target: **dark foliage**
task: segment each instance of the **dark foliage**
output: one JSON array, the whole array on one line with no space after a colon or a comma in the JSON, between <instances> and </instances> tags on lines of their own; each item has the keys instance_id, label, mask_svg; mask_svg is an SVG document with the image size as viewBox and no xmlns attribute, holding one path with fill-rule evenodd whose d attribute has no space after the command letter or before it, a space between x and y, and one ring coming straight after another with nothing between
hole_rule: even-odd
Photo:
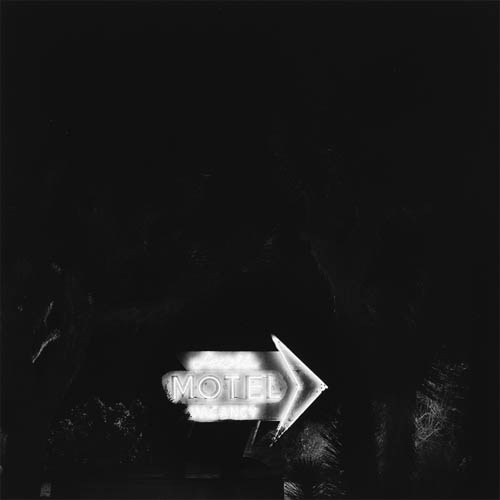
<instances>
[{"instance_id":1,"label":"dark foliage","mask_svg":"<svg viewBox=\"0 0 500 500\"><path fill-rule=\"evenodd\" d=\"M74 470L80 467L93 471L104 470L109 472L110 467L118 470L120 466L129 465L143 465L150 462L150 445L146 442L144 434L146 408L138 399L127 407L122 403L106 403L97 398L93 398L85 403L72 408L56 422L52 427L49 439L47 466L50 471Z\"/></svg>"}]
</instances>

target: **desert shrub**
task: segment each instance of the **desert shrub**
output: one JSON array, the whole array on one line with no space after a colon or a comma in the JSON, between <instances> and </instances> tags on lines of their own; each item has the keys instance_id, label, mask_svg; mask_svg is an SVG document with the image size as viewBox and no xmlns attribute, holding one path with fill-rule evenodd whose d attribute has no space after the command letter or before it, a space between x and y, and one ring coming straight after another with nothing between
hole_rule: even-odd
<instances>
[{"instance_id":1,"label":"desert shrub","mask_svg":"<svg viewBox=\"0 0 500 500\"><path fill-rule=\"evenodd\" d=\"M468 461L464 454L461 444L461 438L463 431L463 404L467 391L467 366L462 363L435 363L432 370L421 391L417 392L415 419L415 448L416 452L415 479L416 488L424 495L428 485L432 485L433 492L438 484L442 495L453 494L453 490L459 482L459 476L463 471L463 467Z\"/></svg>"},{"instance_id":2,"label":"desert shrub","mask_svg":"<svg viewBox=\"0 0 500 500\"><path fill-rule=\"evenodd\" d=\"M324 498L338 498L344 494L342 486L342 470L339 458L340 454L340 446L336 421L328 422L308 422L297 432L290 434L284 453L286 462L285 479L285 498L291 499Z\"/></svg>"}]
</instances>

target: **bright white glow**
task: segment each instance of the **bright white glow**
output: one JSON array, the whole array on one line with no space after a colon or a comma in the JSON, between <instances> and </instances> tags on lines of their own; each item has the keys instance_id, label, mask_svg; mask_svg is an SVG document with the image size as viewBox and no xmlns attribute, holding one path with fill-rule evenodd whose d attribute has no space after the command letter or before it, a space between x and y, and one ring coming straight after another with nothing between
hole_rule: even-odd
<instances>
[{"instance_id":1,"label":"bright white glow","mask_svg":"<svg viewBox=\"0 0 500 500\"><path fill-rule=\"evenodd\" d=\"M199 370L256 370L260 369L261 365L259 360L255 353L251 352L228 352L202 351L191 357L187 361L187 369L196 371Z\"/></svg>"},{"instance_id":2,"label":"bright white glow","mask_svg":"<svg viewBox=\"0 0 500 500\"><path fill-rule=\"evenodd\" d=\"M260 412L259 408L255 405L188 405L187 411L189 415L190 420L201 422L208 422L220 420L255 420L259 418Z\"/></svg>"},{"instance_id":3,"label":"bright white glow","mask_svg":"<svg viewBox=\"0 0 500 500\"><path fill-rule=\"evenodd\" d=\"M188 398L193 398L194 396L193 377L185 377L183 386L178 375L172 375L172 387L173 385L172 394L172 400L175 402L179 401L183 397L181 396L185 396ZM187 397L186 392L188 392Z\"/></svg>"},{"instance_id":4,"label":"bright white glow","mask_svg":"<svg viewBox=\"0 0 500 500\"><path fill-rule=\"evenodd\" d=\"M265 399L265 394L263 381L264 377L260 375L254 376L248 376L247 379L248 395L248 399L254 400L257 399Z\"/></svg>"},{"instance_id":5,"label":"bright white glow","mask_svg":"<svg viewBox=\"0 0 500 500\"><path fill-rule=\"evenodd\" d=\"M191 372L183 372L179 371L166 373L162 378L163 385L170 399L174 402L182 402L186 404L206 404L208 399L217 404L243 403L248 402L266 404L274 404L282 400L286 393L288 387L280 374L273 371L252 371L247 372L227 373L218 371L208 372L201 371Z\"/></svg>"},{"instance_id":6,"label":"bright white glow","mask_svg":"<svg viewBox=\"0 0 500 500\"><path fill-rule=\"evenodd\" d=\"M280 417L280 421L276 430L275 439L276 439L287 429L283 429L285 423L298 395L302 388L302 386L298 378L293 369L290 365L285 355L280 348L281 342L278 338L272 335L272 339L276 346L283 362L290 376L293 380L295 385L293 394L290 398L289 402L284 409Z\"/></svg>"},{"instance_id":7,"label":"bright white glow","mask_svg":"<svg viewBox=\"0 0 500 500\"><path fill-rule=\"evenodd\" d=\"M272 400L278 401L282 399L283 398L283 394L281 390L278 382L275 376L271 375L267 376L267 399Z\"/></svg>"},{"instance_id":8,"label":"bright white glow","mask_svg":"<svg viewBox=\"0 0 500 500\"><path fill-rule=\"evenodd\" d=\"M223 378L226 380L229 380L229 398L231 399L235 399L236 397L235 386L235 382L239 380L241 376L234 374L232 375L227 375Z\"/></svg>"},{"instance_id":9,"label":"bright white glow","mask_svg":"<svg viewBox=\"0 0 500 500\"><path fill-rule=\"evenodd\" d=\"M202 398L209 399L216 399L220 394L222 390L221 384L218 378L212 375L207 375L202 377L198 383L198 391ZM204 384L210 380L213 384L215 389L211 394L206 394Z\"/></svg>"},{"instance_id":10,"label":"bright white glow","mask_svg":"<svg viewBox=\"0 0 500 500\"><path fill-rule=\"evenodd\" d=\"M278 350L282 355L285 362L292 377L292 374L297 382L297 389L287 408L283 413L283 417L278 426L274 439L276 440L291 426L323 391L327 389L327 385L309 368L287 347L276 337L272 334L272 339ZM299 376L303 379L307 379L309 383L314 385L314 388L308 396L300 405L296 405L299 396L303 389L303 384L299 381Z\"/></svg>"},{"instance_id":11,"label":"bright white glow","mask_svg":"<svg viewBox=\"0 0 500 500\"><path fill-rule=\"evenodd\" d=\"M188 370L169 372L162 377L162 384L169 398L173 401L187 405L190 418L195 421L205 422L221 420L280 420L273 440L275 441L289 428L327 387L301 360L276 337L271 337L278 351L264 353L252 352L217 352L213 351L191 352L184 356L183 362Z\"/></svg>"}]
</instances>

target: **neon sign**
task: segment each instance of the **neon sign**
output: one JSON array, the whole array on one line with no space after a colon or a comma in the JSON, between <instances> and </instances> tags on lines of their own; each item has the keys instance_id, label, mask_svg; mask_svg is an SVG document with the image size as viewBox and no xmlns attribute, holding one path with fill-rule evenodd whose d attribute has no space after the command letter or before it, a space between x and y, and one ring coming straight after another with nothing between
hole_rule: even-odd
<instances>
[{"instance_id":1,"label":"neon sign","mask_svg":"<svg viewBox=\"0 0 500 500\"><path fill-rule=\"evenodd\" d=\"M278 351L263 352L235 351L220 352L210 351L186 352L180 360L187 370L169 372L162 377L162 384L169 399L174 403L186 404L189 419L200 422L210 422L222 420L260 420L279 421L274 440L278 439L300 416L328 386L316 375L287 347L276 336L271 337Z\"/></svg>"}]
</instances>

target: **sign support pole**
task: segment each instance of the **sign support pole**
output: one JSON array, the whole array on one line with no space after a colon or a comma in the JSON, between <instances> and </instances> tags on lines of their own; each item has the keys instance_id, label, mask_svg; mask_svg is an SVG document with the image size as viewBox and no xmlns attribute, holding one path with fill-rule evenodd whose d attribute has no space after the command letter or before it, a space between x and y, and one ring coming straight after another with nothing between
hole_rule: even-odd
<instances>
[{"instance_id":1,"label":"sign support pole","mask_svg":"<svg viewBox=\"0 0 500 500\"><path fill-rule=\"evenodd\" d=\"M258 420L254 425L254 426L251 432L247 441L243 455L243 457L247 457L251 456L252 451L254 443L260 427L261 421L262 420Z\"/></svg>"}]
</instances>

